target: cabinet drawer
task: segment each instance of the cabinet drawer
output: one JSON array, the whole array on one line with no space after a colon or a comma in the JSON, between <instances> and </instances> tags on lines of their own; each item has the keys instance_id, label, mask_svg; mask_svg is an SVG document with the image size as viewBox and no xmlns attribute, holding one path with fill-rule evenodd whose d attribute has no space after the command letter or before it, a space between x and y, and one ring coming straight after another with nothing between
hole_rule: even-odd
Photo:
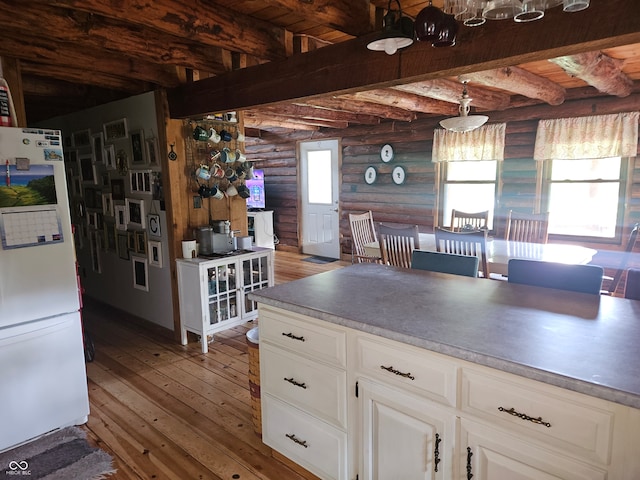
<instances>
[{"instance_id":1,"label":"cabinet drawer","mask_svg":"<svg viewBox=\"0 0 640 480\"><path fill-rule=\"evenodd\" d=\"M338 328L332 328L325 326L330 324L320 323L312 318L272 307L260 305L259 316L260 338L281 346L316 360L324 361L339 366L345 366L346 350L346 331Z\"/></svg>"},{"instance_id":2,"label":"cabinet drawer","mask_svg":"<svg viewBox=\"0 0 640 480\"><path fill-rule=\"evenodd\" d=\"M346 428L346 372L342 370L301 357L268 344L262 344L260 348L261 382L261 390L271 394L293 404L315 416L320 417L341 428Z\"/></svg>"},{"instance_id":3,"label":"cabinet drawer","mask_svg":"<svg viewBox=\"0 0 640 480\"><path fill-rule=\"evenodd\" d=\"M609 464L614 413L613 409L605 402L530 380L526 380L506 374L502 375L464 368L462 374L461 409L488 420L494 424L499 423L532 439L536 438L548 446L553 446L603 464Z\"/></svg>"},{"instance_id":4,"label":"cabinet drawer","mask_svg":"<svg viewBox=\"0 0 640 480\"><path fill-rule=\"evenodd\" d=\"M340 480L347 479L347 460L346 456L347 448L345 433L267 394L262 396L263 428L263 442L316 475L323 479L333 479Z\"/></svg>"},{"instance_id":5,"label":"cabinet drawer","mask_svg":"<svg viewBox=\"0 0 640 480\"><path fill-rule=\"evenodd\" d=\"M457 372L458 368L456 363L448 360L441 356L425 350L407 345L371 337L357 336L356 341L356 367L359 373L368 377L378 379L388 384L394 384L416 390L434 400L450 406L456 406Z\"/></svg>"}]
</instances>

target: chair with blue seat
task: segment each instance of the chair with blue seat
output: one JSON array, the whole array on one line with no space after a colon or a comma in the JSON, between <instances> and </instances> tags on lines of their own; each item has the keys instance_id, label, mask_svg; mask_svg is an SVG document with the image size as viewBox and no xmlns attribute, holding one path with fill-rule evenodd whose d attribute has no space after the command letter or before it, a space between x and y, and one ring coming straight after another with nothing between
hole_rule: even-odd
<instances>
[{"instance_id":1,"label":"chair with blue seat","mask_svg":"<svg viewBox=\"0 0 640 480\"><path fill-rule=\"evenodd\" d=\"M626 298L637 300L640 300L640 269L632 268L627 269L627 276L625 285L624 296Z\"/></svg>"},{"instance_id":2,"label":"chair with blue seat","mask_svg":"<svg viewBox=\"0 0 640 480\"><path fill-rule=\"evenodd\" d=\"M604 271L601 266L580 264L579 265L520 259L510 259L508 263L508 282L564 290L600 295Z\"/></svg>"},{"instance_id":3,"label":"chair with blue seat","mask_svg":"<svg viewBox=\"0 0 640 480\"><path fill-rule=\"evenodd\" d=\"M416 269L474 277L478 277L479 259L477 256L471 256L420 250L414 250L412 254L411 268Z\"/></svg>"}]
</instances>

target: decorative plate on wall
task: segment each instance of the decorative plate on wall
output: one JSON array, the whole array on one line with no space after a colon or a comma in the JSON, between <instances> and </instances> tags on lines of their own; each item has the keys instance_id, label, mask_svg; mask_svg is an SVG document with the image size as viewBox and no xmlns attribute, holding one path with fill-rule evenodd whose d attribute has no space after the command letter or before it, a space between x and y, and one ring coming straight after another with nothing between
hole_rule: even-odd
<instances>
[{"instance_id":1,"label":"decorative plate on wall","mask_svg":"<svg viewBox=\"0 0 640 480\"><path fill-rule=\"evenodd\" d=\"M374 183L376 183L375 182L377 178L377 169L373 166L369 166L365 171L364 178L365 182L370 185Z\"/></svg>"},{"instance_id":2,"label":"decorative plate on wall","mask_svg":"<svg viewBox=\"0 0 640 480\"><path fill-rule=\"evenodd\" d=\"M380 152L380 156L383 162L387 163L391 161L394 157L394 153L393 148L390 144L386 144L381 148Z\"/></svg>"},{"instance_id":3,"label":"decorative plate on wall","mask_svg":"<svg viewBox=\"0 0 640 480\"><path fill-rule=\"evenodd\" d=\"M404 183L406 178L406 173L404 167L400 166L395 166L392 172L392 178L394 183L399 185Z\"/></svg>"}]
</instances>

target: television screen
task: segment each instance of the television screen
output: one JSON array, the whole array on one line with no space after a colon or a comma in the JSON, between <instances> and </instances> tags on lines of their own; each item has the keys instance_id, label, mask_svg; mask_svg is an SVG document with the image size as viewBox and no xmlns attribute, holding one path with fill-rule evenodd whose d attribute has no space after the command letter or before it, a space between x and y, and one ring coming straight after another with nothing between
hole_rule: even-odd
<instances>
[{"instance_id":1,"label":"television screen","mask_svg":"<svg viewBox=\"0 0 640 480\"><path fill-rule=\"evenodd\" d=\"M264 170L254 170L252 179L246 180L246 185L249 189L250 195L247 199L247 208L252 209L264 209L265 207Z\"/></svg>"}]
</instances>

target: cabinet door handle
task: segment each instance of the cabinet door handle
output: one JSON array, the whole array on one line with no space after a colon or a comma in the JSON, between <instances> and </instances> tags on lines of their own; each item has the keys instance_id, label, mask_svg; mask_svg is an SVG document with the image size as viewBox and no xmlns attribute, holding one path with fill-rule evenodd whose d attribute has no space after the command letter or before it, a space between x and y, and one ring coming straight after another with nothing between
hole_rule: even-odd
<instances>
[{"instance_id":1,"label":"cabinet door handle","mask_svg":"<svg viewBox=\"0 0 640 480\"><path fill-rule=\"evenodd\" d=\"M520 418L524 420L529 421L533 423L543 425L550 429L551 423L543 421L541 417L534 418L527 415L523 413L517 412L514 408L506 409L504 407L500 406L498 410Z\"/></svg>"},{"instance_id":2,"label":"cabinet door handle","mask_svg":"<svg viewBox=\"0 0 640 480\"><path fill-rule=\"evenodd\" d=\"M286 333L282 332L282 335L288 337L292 339L297 340L304 342L305 340L306 339L302 336L296 336L290 332L288 333Z\"/></svg>"},{"instance_id":3,"label":"cabinet door handle","mask_svg":"<svg viewBox=\"0 0 640 480\"><path fill-rule=\"evenodd\" d=\"M296 438L295 434L285 434L285 436L297 444L303 446L304 448L308 448L308 444L307 444L306 440L300 440L297 438Z\"/></svg>"},{"instance_id":4,"label":"cabinet door handle","mask_svg":"<svg viewBox=\"0 0 640 480\"><path fill-rule=\"evenodd\" d=\"M473 453L470 447L467 447L467 463L466 467L467 475L467 480L471 480L473 478L471 460Z\"/></svg>"},{"instance_id":5,"label":"cabinet door handle","mask_svg":"<svg viewBox=\"0 0 640 480\"><path fill-rule=\"evenodd\" d=\"M405 373L400 371L393 368L393 366L388 366L388 367L381 365L380 368L396 375L408 378L411 380L415 380L415 377L410 374L412 373Z\"/></svg>"},{"instance_id":6,"label":"cabinet door handle","mask_svg":"<svg viewBox=\"0 0 640 480\"><path fill-rule=\"evenodd\" d=\"M292 376L292 378L286 378L285 376L284 380L296 386L301 388L306 389L307 387L305 383L300 383L294 380Z\"/></svg>"},{"instance_id":7,"label":"cabinet door handle","mask_svg":"<svg viewBox=\"0 0 640 480\"><path fill-rule=\"evenodd\" d=\"M435 437L434 460L434 472L438 472L438 464L439 464L441 460L439 457L439 445L442 439L436 432Z\"/></svg>"}]
</instances>

